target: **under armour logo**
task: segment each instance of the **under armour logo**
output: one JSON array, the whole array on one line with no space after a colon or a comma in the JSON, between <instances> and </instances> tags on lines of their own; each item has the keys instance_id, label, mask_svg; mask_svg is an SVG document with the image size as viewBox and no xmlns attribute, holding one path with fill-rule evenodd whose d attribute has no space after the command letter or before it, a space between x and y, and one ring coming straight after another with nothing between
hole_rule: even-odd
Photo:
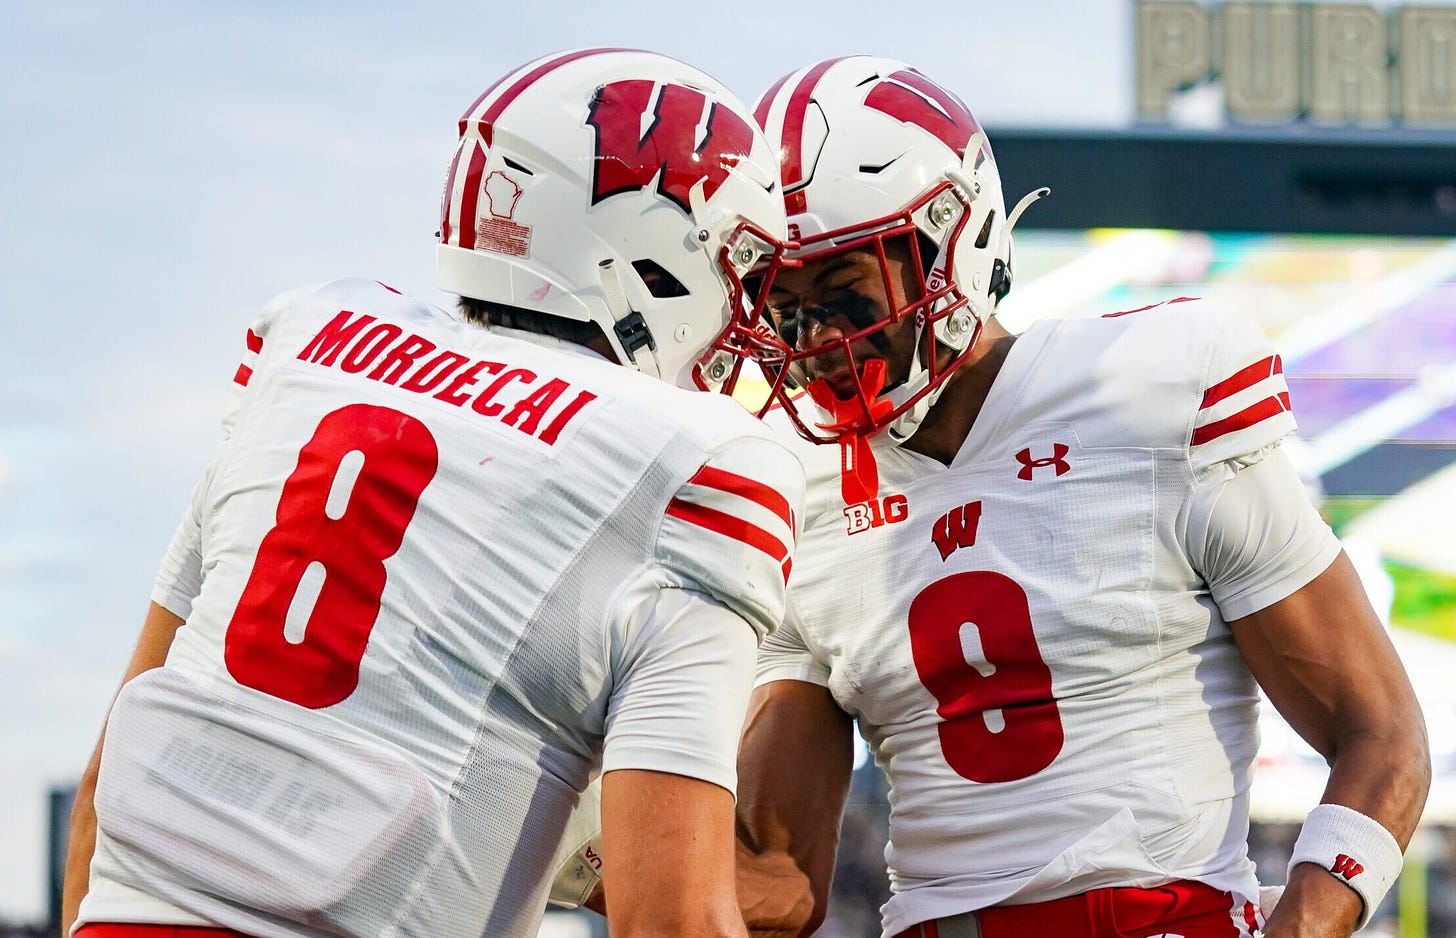
<instances>
[{"instance_id":1,"label":"under armour logo","mask_svg":"<svg viewBox=\"0 0 1456 938\"><path fill-rule=\"evenodd\" d=\"M1055 475L1059 476L1070 470L1070 465L1066 462L1065 458L1069 451L1069 445L1057 443L1053 445L1053 455L1045 458L1032 459L1030 448L1024 448L1015 454L1015 458L1022 465L1022 469L1017 473L1017 477L1022 480L1029 481L1033 478L1034 469L1051 466L1055 467Z\"/></svg>"},{"instance_id":2,"label":"under armour logo","mask_svg":"<svg viewBox=\"0 0 1456 938\"><path fill-rule=\"evenodd\" d=\"M1344 854L1339 854L1331 868L1332 872L1341 876L1348 881L1363 872L1364 867L1353 858Z\"/></svg>"}]
</instances>

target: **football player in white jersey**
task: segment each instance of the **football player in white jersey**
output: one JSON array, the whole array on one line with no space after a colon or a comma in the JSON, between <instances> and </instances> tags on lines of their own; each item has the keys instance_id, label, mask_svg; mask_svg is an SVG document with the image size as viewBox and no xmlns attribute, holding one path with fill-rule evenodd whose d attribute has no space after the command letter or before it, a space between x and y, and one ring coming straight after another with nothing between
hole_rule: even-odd
<instances>
[{"instance_id":1,"label":"football player in white jersey","mask_svg":"<svg viewBox=\"0 0 1456 938\"><path fill-rule=\"evenodd\" d=\"M444 194L438 257L440 288L463 297L458 317L365 279L288 292L266 307L250 329L221 448L196 490L157 579L140 641L77 800L66 886L67 919L84 938L168 935L534 937L546 905L555 851L578 795L600 772L613 935L744 935L732 888L735 757L759 639L779 623L805 483L799 457L738 403L724 394L739 359L722 350L761 313L745 301L742 277L777 265L785 232L776 161L748 112L721 84L694 68L652 53L599 48L546 56L504 76L464 112Z\"/></svg>"},{"instance_id":2,"label":"football player in white jersey","mask_svg":"<svg viewBox=\"0 0 1456 938\"><path fill-rule=\"evenodd\" d=\"M1279 443L1295 426L1278 356L1252 320L1184 299L1105 318L1038 322L1014 337L992 316L1012 277L1011 228L1036 191L1007 213L988 138L958 98L904 63L861 56L819 62L789 74L765 93L754 111L779 153L790 229L802 267L782 272L767 295L780 338L761 341L755 354L774 383L772 421L804 438L810 489L785 622L764 644L740 757L740 894L754 935L807 935L823 917L857 723L890 783L889 898L882 929L893 938L1076 938L1344 936L1366 920L1391 883L1425 800L1430 770L1422 716L1407 677L1339 544L1311 506ZM1302 828L1282 901L1265 921L1246 842L1259 687L1332 766L1327 791Z\"/></svg>"}]
</instances>

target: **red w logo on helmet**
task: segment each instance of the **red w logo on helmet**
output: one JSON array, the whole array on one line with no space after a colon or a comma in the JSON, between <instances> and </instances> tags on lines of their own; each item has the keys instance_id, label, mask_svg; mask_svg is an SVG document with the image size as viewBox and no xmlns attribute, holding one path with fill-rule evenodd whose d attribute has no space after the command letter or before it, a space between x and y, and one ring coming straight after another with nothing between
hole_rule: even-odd
<instances>
[{"instance_id":1,"label":"red w logo on helmet","mask_svg":"<svg viewBox=\"0 0 1456 938\"><path fill-rule=\"evenodd\" d=\"M972 137L982 129L963 103L947 91L913 70L899 70L876 84L866 97L864 105L904 122L918 126L933 135L964 159L966 149ZM989 151L983 142L981 152L989 157Z\"/></svg>"},{"instance_id":2,"label":"red w logo on helmet","mask_svg":"<svg viewBox=\"0 0 1456 938\"><path fill-rule=\"evenodd\" d=\"M704 198L709 200L725 180L733 166L752 151L753 131L736 113L709 102L703 93L680 85L658 83L648 80L626 80L609 83L599 90L591 105L588 122L595 129L596 145L592 205L621 192L643 189L657 177L657 192L690 214L689 193L701 180ZM651 124L643 133L643 119L659 87Z\"/></svg>"}]
</instances>

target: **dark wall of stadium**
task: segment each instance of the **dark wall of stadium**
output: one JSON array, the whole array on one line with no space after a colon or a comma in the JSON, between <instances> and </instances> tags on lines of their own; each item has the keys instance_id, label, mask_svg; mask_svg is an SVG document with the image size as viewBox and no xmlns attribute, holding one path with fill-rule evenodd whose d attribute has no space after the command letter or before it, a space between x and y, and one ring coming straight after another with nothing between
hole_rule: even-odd
<instances>
[{"instance_id":1,"label":"dark wall of stadium","mask_svg":"<svg viewBox=\"0 0 1456 938\"><path fill-rule=\"evenodd\" d=\"M1351 233L1456 237L1456 132L1339 131L1297 127L1276 132L1234 128L1202 133L1147 129L1113 133L988 129L1009 209L1023 193L1043 184L1051 187L1052 195L1026 212L1018 226L1048 229L1077 229L1099 227L1300 233Z\"/></svg>"}]
</instances>

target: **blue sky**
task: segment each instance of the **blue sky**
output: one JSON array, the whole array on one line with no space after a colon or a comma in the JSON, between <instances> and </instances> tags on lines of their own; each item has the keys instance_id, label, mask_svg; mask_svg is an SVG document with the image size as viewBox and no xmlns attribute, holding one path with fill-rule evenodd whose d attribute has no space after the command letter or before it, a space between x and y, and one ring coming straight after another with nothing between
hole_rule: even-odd
<instances>
[{"instance_id":1,"label":"blue sky","mask_svg":"<svg viewBox=\"0 0 1456 938\"><path fill-rule=\"evenodd\" d=\"M1114 126L1130 119L1132 68L1130 0L964 0L911 5L838 2L516 2L87 2L6 0L0 11L0 413L0 832L0 920L37 920L44 912L45 789L80 773L139 627L156 564L192 486L218 438L217 415L253 314L271 295L293 286L354 274L377 278L420 296L433 296L436 204L459 113L497 76L540 54L580 45L626 45L658 50L701 66L750 100L781 74L818 58L859 51L904 58L963 95L988 129L1029 125Z\"/></svg>"}]
</instances>

